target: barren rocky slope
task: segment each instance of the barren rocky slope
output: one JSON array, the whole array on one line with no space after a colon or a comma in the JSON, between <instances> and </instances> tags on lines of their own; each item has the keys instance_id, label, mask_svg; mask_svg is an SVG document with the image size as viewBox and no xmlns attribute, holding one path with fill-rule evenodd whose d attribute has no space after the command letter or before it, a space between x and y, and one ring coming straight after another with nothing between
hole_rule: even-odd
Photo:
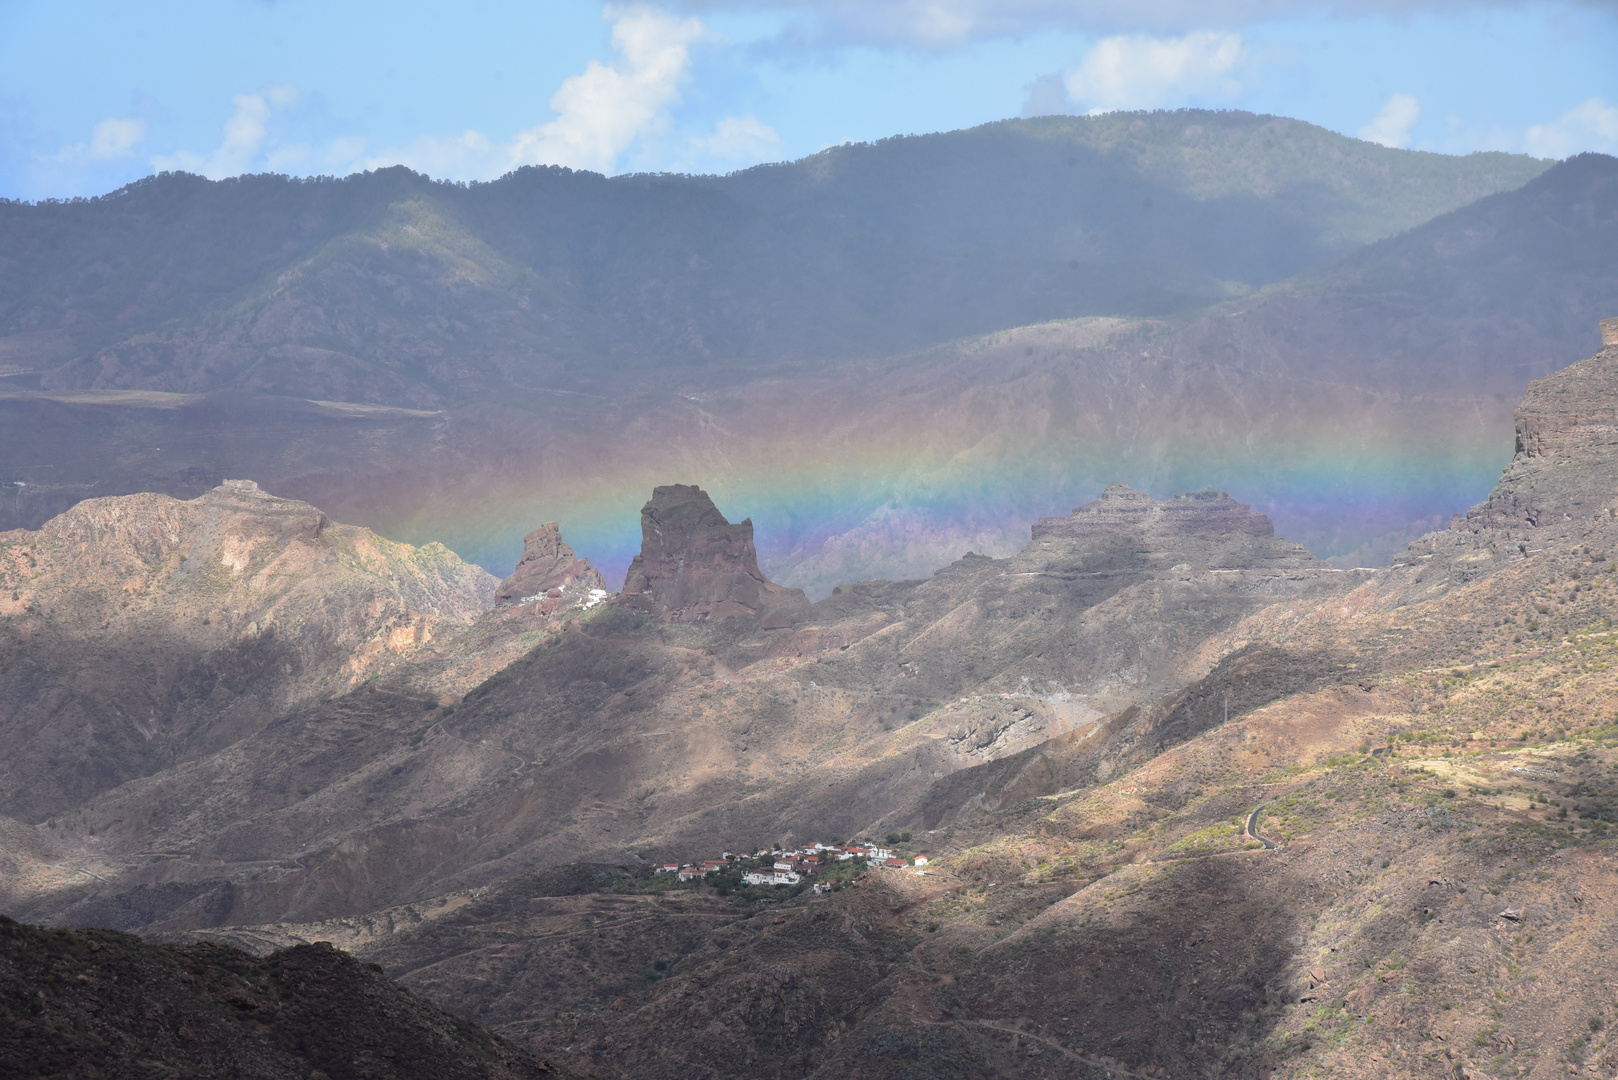
<instances>
[{"instance_id":1,"label":"barren rocky slope","mask_svg":"<svg viewBox=\"0 0 1618 1080\"><path fill-rule=\"evenodd\" d=\"M1106 776L1071 768L1079 756L1059 739L1042 741L1046 776L1022 763L1017 801L971 808L946 820L892 819L918 832L913 848L935 856L926 873L875 870L855 889L760 910L702 889L643 896L615 888L626 872L605 866L515 878L496 888L326 923L219 931L256 947L330 934L431 994L559 1056L611 1075L661 1078L700 1069L771 1076L1081 1077L1123 1075L1542 1077L1609 1072L1618 1058L1605 946L1618 924L1609 827L1618 813L1614 606L1618 603L1618 482L1606 464L1618 345L1532 387L1518 417L1519 453L1484 506L1410 548L1393 566L1326 595L1293 594L1248 611L1201 640L1208 674L1116 717L1125 724L1232 696L1230 712ZM1048 533L1084 533L1109 517L1172 521L1173 509L1115 493ZM1237 697L1252 680L1223 678L1262 649L1270 690L1263 701ZM1277 568L1299 572L1295 552L1248 532ZM540 985L525 972L566 970L563 984ZM1221 570L1216 544L1191 565ZM1149 528L1120 549L1152 551ZM1013 759L983 765L983 780Z\"/></svg>"},{"instance_id":2,"label":"barren rocky slope","mask_svg":"<svg viewBox=\"0 0 1618 1080\"><path fill-rule=\"evenodd\" d=\"M87 500L35 532L0 533L0 736L7 750L0 765L0 812L35 822L67 812L120 783L219 751L302 706L351 691L439 635L470 625L492 600L496 579L437 544L415 549L330 520L313 506L270 496L250 481L231 481L188 503L157 494Z\"/></svg>"},{"instance_id":3,"label":"barren rocky slope","mask_svg":"<svg viewBox=\"0 0 1618 1080\"><path fill-rule=\"evenodd\" d=\"M1618 341L1594 357L1532 385L1517 418L1518 453L1485 504L1411 546L1385 571L1338 572L1275 535L1266 518L1215 491L1156 501L1117 485L1066 517L1046 520L1014 559L964 558L926 581L857 583L773 630L759 616L682 622L683 602L639 612L620 602L552 610L531 647L448 709L406 668L198 760L105 793L55 828L3 824L10 910L267 947L332 939L428 994L564 1062L607 1075L1027 1076L1565 1075L1613 1068L1611 995L1600 965L1614 922L1608 822L1618 813L1614 606L1618 599L1618 482L1609 462ZM701 889L642 889L650 859L868 831L910 830L928 871L873 869L855 889L770 906ZM645 507L648 550L660 553L652 596L712 596L718 583L757 587L752 549L696 490L667 488ZM674 534L704 558L681 560L665 541ZM661 533L672 519L705 526Z\"/></svg>"},{"instance_id":4,"label":"barren rocky slope","mask_svg":"<svg viewBox=\"0 0 1618 1080\"><path fill-rule=\"evenodd\" d=\"M925 581L850 585L814 607L760 578L746 528L728 524L698 488L660 487L643 513L645 552L639 590L592 608L579 592L492 611L459 635L425 647L361 691L293 711L226 747L97 796L32 835L45 854L7 886L13 911L130 928L182 927L352 914L580 857L640 860L706 840L742 847L764 831L847 833L928 804L934 818L968 811L981 793L950 799L933 790L947 776L1064 734L1091 766L1199 731L1221 715L1203 707L1121 725L1105 718L1203 677L1206 640L1280 598L1339 593L1364 575L1330 569L1297 546L1275 538L1268 520L1215 491L1158 502L1119 485L1066 518L1043 521L1027 551L1009 561L970 556ZM484 680L457 702L471 672Z\"/></svg>"}]
</instances>

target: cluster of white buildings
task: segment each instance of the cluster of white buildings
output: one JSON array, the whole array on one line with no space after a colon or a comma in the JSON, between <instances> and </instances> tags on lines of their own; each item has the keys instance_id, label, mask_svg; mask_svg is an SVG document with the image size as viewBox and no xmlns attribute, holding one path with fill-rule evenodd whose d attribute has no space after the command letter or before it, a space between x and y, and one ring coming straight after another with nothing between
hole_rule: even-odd
<instances>
[{"instance_id":1,"label":"cluster of white buildings","mask_svg":"<svg viewBox=\"0 0 1618 1080\"><path fill-rule=\"evenodd\" d=\"M777 850L769 847L760 849L752 855L724 852L720 858L685 864L663 863L656 871L677 874L680 881L697 879L714 872L724 872L739 867L744 868L743 883L750 885L790 885L799 883L804 877L820 872L831 863L864 859L868 864L903 867L910 864L898 858L892 848L857 845L844 846L823 844L818 841L796 849ZM919 857L916 864L925 865L926 857Z\"/></svg>"}]
</instances>

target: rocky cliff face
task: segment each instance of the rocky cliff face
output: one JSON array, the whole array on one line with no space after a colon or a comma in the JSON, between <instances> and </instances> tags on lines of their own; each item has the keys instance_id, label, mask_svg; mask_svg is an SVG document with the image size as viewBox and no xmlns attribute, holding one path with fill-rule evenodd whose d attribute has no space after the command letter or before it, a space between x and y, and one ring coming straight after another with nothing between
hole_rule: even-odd
<instances>
[{"instance_id":1,"label":"rocky cliff face","mask_svg":"<svg viewBox=\"0 0 1618 1080\"><path fill-rule=\"evenodd\" d=\"M1276 537L1264 517L1216 492L1155 500L1117 485L1066 517L1042 520L1026 550L1007 560L968 555L925 580L843 586L786 633L734 618L719 632L711 614L760 581L747 539L695 488L660 489L643 515L647 540L629 603L680 626L606 613L520 639L521 656L451 707L368 683L228 747L102 795L45 828L0 822L0 906L56 921L123 925L192 939L207 926L257 947L346 935L436 998L593 1066L648 1079L791 1057L796 1074L888 1077L922 1060L986 1062L963 1076L1058 1076L1076 1061L1140 1076L1191 1075L1243 1061L1241 1075L1299 1073L1318 1060L1356 1078L1387 1071L1358 1044L1317 1037L1324 1006L1396 1049L1412 1030L1439 1034L1398 1076L1534 1048L1536 1062L1580 1053L1579 1072L1618 1066L1605 1044L1546 1040L1611 1006L1592 979L1614 926L1580 897L1617 888L1591 845L1608 833L1615 755L1603 739L1618 690L1611 619L1618 599L1618 521L1597 512L1429 535L1390 570L1338 572ZM747 910L744 899L689 893L653 901L602 891L619 876L512 875L584 857L622 868L771 841L883 833L910 829L947 878L877 870L859 889ZM1529 394L1523 452L1499 490L1585 496L1618 474L1601 426L1618 397L1604 353ZM1142 988L1158 987L1195 1026L1139 1021ZM1503 906L1534 927L1534 951L1499 934ZM1252 812L1282 852L1244 851ZM484 616L530 627L538 602ZM1500 1016L1486 1012L1512 981L1525 989ZM952 1031L985 1040L956 1048L928 1042ZM90 538L80 562L96 567L103 541ZM646 957L674 958L650 976Z\"/></svg>"},{"instance_id":2,"label":"rocky cliff face","mask_svg":"<svg viewBox=\"0 0 1618 1080\"><path fill-rule=\"evenodd\" d=\"M1618 499L1618 359L1618 319L1602 323L1604 346L1598 354L1530 384L1515 416L1516 454L1486 501L1467 514L1468 524L1497 529L1531 528L1611 514Z\"/></svg>"},{"instance_id":3,"label":"rocky cliff face","mask_svg":"<svg viewBox=\"0 0 1618 1080\"><path fill-rule=\"evenodd\" d=\"M1106 716L1181 688L1208 670L1207 642L1270 603L1306 601L1357 582L1276 538L1265 518L1215 492L1157 501L1118 485L1070 516L1044 522L1026 551L1010 561L969 555L924 581L860 583L810 608L799 593L771 584L758 570L748 523L730 524L698 487L659 487L643 512L644 546L618 604L655 620L650 628L617 616L576 621L578 593L499 608L408 656L363 691L318 704L212 754L96 798L15 886L17 914L166 929L355 913L441 889L445 882L481 880L584 855L615 859L708 836L730 846L801 828L838 836L886 817L909 828L913 811L931 822L989 807L994 790L929 792L940 779L1069 734L1084 742L1064 774L1079 781L1125 756L1220 722L1225 693L1168 728L1154 722L1113 730ZM569 560L553 530L539 529L522 573L541 583ZM86 869L116 884L98 891L44 866L84 858ZM209 863L146 860L148 851L195 851ZM1264 684L1248 678L1228 697L1238 709Z\"/></svg>"},{"instance_id":4,"label":"rocky cliff face","mask_svg":"<svg viewBox=\"0 0 1618 1080\"><path fill-rule=\"evenodd\" d=\"M593 589L606 589L601 574L585 559L578 558L572 548L563 542L557 522L548 522L526 535L524 542L524 553L511 574L500 585L495 597L495 605L503 607L543 597L553 590L560 591L571 586Z\"/></svg>"},{"instance_id":5,"label":"rocky cliff face","mask_svg":"<svg viewBox=\"0 0 1618 1080\"><path fill-rule=\"evenodd\" d=\"M621 595L623 605L667 621L694 623L740 617L754 621L764 630L787 628L806 616L809 605L803 592L772 583L759 571L751 519L729 524L704 491L693 485L658 486L641 511L643 542L641 552L631 563Z\"/></svg>"}]
</instances>

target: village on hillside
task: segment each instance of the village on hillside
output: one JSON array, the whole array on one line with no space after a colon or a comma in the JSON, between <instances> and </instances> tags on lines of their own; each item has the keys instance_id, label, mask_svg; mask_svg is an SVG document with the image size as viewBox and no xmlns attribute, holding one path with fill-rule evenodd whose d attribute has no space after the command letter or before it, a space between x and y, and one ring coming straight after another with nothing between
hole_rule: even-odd
<instances>
[{"instance_id":1,"label":"village on hillside","mask_svg":"<svg viewBox=\"0 0 1618 1080\"><path fill-rule=\"evenodd\" d=\"M859 876L868 867L899 870L926 867L930 858L923 853L908 857L901 853L898 846L909 841L910 833L890 835L887 847L866 841L837 845L815 841L797 848L763 847L750 854L724 851L718 857L690 863L665 862L657 866L656 874L674 874L678 883L699 882L723 886L730 884L748 887L769 886L799 886L807 881L817 893L829 892Z\"/></svg>"}]
</instances>

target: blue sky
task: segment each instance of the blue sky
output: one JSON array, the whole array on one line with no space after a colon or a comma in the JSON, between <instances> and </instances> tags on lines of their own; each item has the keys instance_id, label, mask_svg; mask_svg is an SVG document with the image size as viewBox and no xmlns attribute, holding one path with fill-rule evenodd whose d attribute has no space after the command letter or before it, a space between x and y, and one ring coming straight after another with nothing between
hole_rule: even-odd
<instances>
[{"instance_id":1,"label":"blue sky","mask_svg":"<svg viewBox=\"0 0 1618 1080\"><path fill-rule=\"evenodd\" d=\"M1611 3L1518 4L1363 0L672 0L659 5L613 5L567 0L452 5L371 0L177 0L139 5L98 0L0 1L0 196L31 199L98 194L159 169L182 169L214 176L263 171L328 175L402 162L438 177L490 179L519 164L556 163L612 173L639 170L725 171L762 161L799 157L836 143L955 128L1038 112L1194 106L1239 108L1292 116L1388 144L1457 153L1496 148L1558 158L1584 149L1618 153L1618 9Z\"/></svg>"}]
</instances>

